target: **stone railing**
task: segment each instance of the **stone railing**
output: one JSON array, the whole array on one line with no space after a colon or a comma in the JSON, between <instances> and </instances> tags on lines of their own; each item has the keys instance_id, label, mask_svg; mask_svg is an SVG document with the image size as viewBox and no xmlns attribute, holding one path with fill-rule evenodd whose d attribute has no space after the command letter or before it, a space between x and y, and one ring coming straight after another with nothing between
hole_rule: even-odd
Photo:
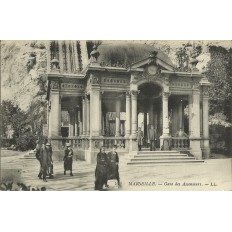
<instances>
[{"instance_id":1,"label":"stone railing","mask_svg":"<svg viewBox=\"0 0 232 232\"><path fill-rule=\"evenodd\" d=\"M59 144L60 149L63 149L64 148L66 143L70 143L72 148L77 148L88 149L91 145L91 148L95 149L99 149L102 145L103 146L107 149L111 149L114 145L116 145L118 150L125 150L127 145L126 146L126 141L129 141L130 140L123 137L97 137L93 138L81 137L64 137L60 138L54 138L52 139L53 141L58 140L60 145Z\"/></svg>"},{"instance_id":2,"label":"stone railing","mask_svg":"<svg viewBox=\"0 0 232 232\"><path fill-rule=\"evenodd\" d=\"M172 138L171 148L174 149L178 150L187 149L190 147L190 141L188 137L172 137L171 140Z\"/></svg>"},{"instance_id":3,"label":"stone railing","mask_svg":"<svg viewBox=\"0 0 232 232\"><path fill-rule=\"evenodd\" d=\"M126 148L126 138L122 137L105 137L101 138L92 138L91 140L92 146L94 149L98 149L102 146L104 146L107 150L112 148L112 147L116 145L117 146L117 150L125 150Z\"/></svg>"},{"instance_id":4,"label":"stone railing","mask_svg":"<svg viewBox=\"0 0 232 232\"><path fill-rule=\"evenodd\" d=\"M64 148L66 143L70 143L72 148L79 148L88 149L89 147L89 138L73 137L63 137L61 140L62 144L62 148L63 146Z\"/></svg>"}]
</instances>

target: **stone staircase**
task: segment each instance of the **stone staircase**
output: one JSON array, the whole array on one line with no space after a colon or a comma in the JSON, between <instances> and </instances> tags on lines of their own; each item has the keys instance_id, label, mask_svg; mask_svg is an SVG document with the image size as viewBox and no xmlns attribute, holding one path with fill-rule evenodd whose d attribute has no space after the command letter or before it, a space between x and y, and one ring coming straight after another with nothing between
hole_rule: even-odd
<instances>
[{"instance_id":1,"label":"stone staircase","mask_svg":"<svg viewBox=\"0 0 232 232\"><path fill-rule=\"evenodd\" d=\"M136 155L127 162L127 165L147 166L160 165L170 165L185 164L189 163L194 164L204 163L204 161L202 160L198 160L194 157L188 154L184 154L179 151L150 151L146 150L144 151L139 151L137 155Z\"/></svg>"},{"instance_id":2,"label":"stone staircase","mask_svg":"<svg viewBox=\"0 0 232 232\"><path fill-rule=\"evenodd\" d=\"M37 153L33 150L31 151L30 151L24 155L24 158L27 159L36 159L35 153Z\"/></svg>"}]
</instances>

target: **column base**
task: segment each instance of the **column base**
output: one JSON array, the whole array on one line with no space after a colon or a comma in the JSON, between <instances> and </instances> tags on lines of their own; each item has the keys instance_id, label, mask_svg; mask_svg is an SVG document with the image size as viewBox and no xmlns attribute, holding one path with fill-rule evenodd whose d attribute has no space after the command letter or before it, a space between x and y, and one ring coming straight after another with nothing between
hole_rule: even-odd
<instances>
[{"instance_id":1,"label":"column base","mask_svg":"<svg viewBox=\"0 0 232 232\"><path fill-rule=\"evenodd\" d=\"M210 157L210 148L202 148L202 158L205 159L209 159Z\"/></svg>"},{"instance_id":2,"label":"column base","mask_svg":"<svg viewBox=\"0 0 232 232\"><path fill-rule=\"evenodd\" d=\"M162 134L164 135L160 136L160 150L162 150L166 151L167 150L171 150L171 136L168 134Z\"/></svg>"},{"instance_id":3,"label":"column base","mask_svg":"<svg viewBox=\"0 0 232 232\"><path fill-rule=\"evenodd\" d=\"M132 156L137 155L138 151L138 146L136 138L136 135L134 138L133 134L131 137L130 135L129 144L129 150L130 156Z\"/></svg>"},{"instance_id":4,"label":"column base","mask_svg":"<svg viewBox=\"0 0 232 232\"><path fill-rule=\"evenodd\" d=\"M202 141L196 139L195 141L193 138L190 138L190 143L191 153L197 158L195 159L202 160L202 151L200 146L200 142Z\"/></svg>"}]
</instances>

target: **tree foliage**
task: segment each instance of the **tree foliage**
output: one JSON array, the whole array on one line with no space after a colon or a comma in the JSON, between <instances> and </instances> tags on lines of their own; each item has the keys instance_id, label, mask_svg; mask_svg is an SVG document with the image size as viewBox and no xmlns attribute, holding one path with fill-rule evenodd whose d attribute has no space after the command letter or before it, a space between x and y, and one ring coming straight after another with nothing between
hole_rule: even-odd
<instances>
[{"instance_id":1,"label":"tree foliage","mask_svg":"<svg viewBox=\"0 0 232 232\"><path fill-rule=\"evenodd\" d=\"M38 100L33 100L27 112L21 110L18 105L14 105L11 101L7 100L2 101L1 106L1 120L2 118L1 134L3 137L7 137L10 128L13 132L13 142L17 147L20 150L24 151L30 149L34 149L35 145L35 140L42 136L43 132L43 124L46 124L46 114L45 109L46 109L44 101L37 99Z\"/></svg>"},{"instance_id":2,"label":"tree foliage","mask_svg":"<svg viewBox=\"0 0 232 232\"><path fill-rule=\"evenodd\" d=\"M209 80L212 84L209 90L210 98L210 114L212 115L216 113L223 113L230 121L232 120L231 116L232 106L231 104L232 100L232 49L227 50L222 47L211 46L209 50L211 55L211 59L208 65L208 69L207 76Z\"/></svg>"},{"instance_id":3,"label":"tree foliage","mask_svg":"<svg viewBox=\"0 0 232 232\"><path fill-rule=\"evenodd\" d=\"M2 128L1 132L2 136L6 137L7 136L7 132L9 128L10 127L14 132L13 137L19 137L22 132L24 128L25 124L26 113L21 110L18 105L14 105L10 100L3 100L1 104L1 109L2 125L1 129Z\"/></svg>"}]
</instances>

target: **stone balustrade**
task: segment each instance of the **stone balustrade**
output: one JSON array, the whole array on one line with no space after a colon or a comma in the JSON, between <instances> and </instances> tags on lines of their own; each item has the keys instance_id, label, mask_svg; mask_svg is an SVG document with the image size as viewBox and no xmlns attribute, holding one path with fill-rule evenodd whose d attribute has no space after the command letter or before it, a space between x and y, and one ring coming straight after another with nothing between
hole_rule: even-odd
<instances>
[{"instance_id":1,"label":"stone balustrade","mask_svg":"<svg viewBox=\"0 0 232 232\"><path fill-rule=\"evenodd\" d=\"M174 150L189 149L190 145L190 142L188 137L172 137L171 140L172 138L171 148Z\"/></svg>"}]
</instances>

